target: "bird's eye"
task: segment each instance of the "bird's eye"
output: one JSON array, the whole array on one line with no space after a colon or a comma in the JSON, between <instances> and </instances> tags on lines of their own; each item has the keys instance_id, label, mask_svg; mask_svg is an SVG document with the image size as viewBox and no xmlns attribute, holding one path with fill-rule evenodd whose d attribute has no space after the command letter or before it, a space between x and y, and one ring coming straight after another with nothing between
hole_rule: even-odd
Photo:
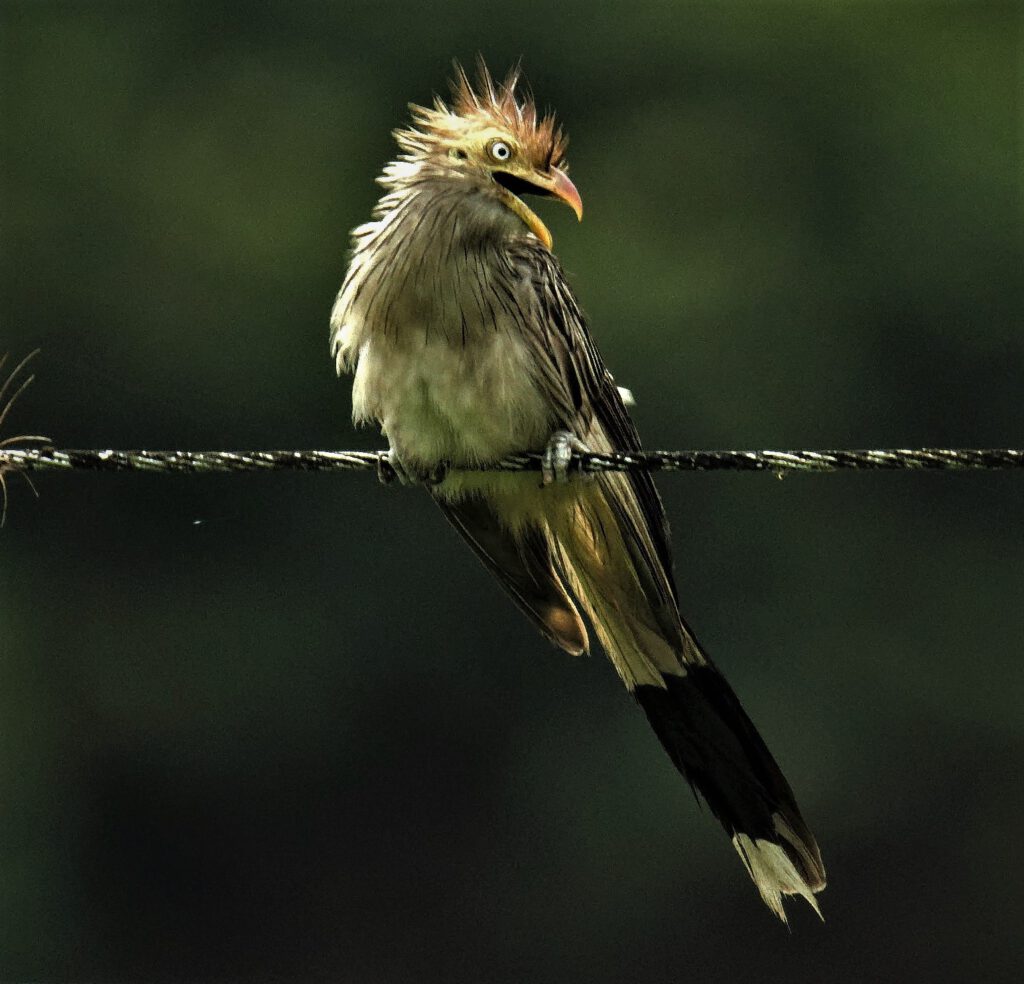
<instances>
[{"instance_id":1,"label":"bird's eye","mask_svg":"<svg viewBox=\"0 0 1024 984\"><path fill-rule=\"evenodd\" d=\"M489 145L488 150L489 154L495 161L502 162L508 161L512 155L512 150L510 146L507 142L500 140L495 140Z\"/></svg>"}]
</instances>

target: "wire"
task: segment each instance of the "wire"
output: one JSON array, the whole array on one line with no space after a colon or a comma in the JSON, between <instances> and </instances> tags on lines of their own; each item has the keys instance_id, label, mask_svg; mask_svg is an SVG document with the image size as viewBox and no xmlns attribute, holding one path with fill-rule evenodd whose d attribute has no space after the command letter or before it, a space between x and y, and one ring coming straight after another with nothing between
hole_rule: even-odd
<instances>
[{"instance_id":1,"label":"wire","mask_svg":"<svg viewBox=\"0 0 1024 984\"><path fill-rule=\"evenodd\" d=\"M1024 449L992 448L975 449L918 448L910 449L826 450L706 450L648 451L625 453L574 453L569 470L590 473L618 471L704 471L829 472L848 470L988 470L1024 468ZM227 451L131 450L20 448L0 448L0 472L56 470L176 473L210 473L272 471L375 471L387 474L387 452L301 450ZM540 471L541 454L521 452L480 470Z\"/></svg>"}]
</instances>

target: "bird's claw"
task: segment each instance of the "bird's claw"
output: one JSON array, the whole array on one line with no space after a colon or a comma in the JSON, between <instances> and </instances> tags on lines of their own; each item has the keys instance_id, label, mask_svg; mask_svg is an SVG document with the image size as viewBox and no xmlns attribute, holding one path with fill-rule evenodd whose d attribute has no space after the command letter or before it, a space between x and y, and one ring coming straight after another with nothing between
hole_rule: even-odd
<instances>
[{"instance_id":1,"label":"bird's claw","mask_svg":"<svg viewBox=\"0 0 1024 984\"><path fill-rule=\"evenodd\" d=\"M394 454L393 449L388 452L379 454L377 458L377 474L379 482L384 485L391 485L396 479L402 484L408 484L404 477L405 472Z\"/></svg>"},{"instance_id":2,"label":"bird's claw","mask_svg":"<svg viewBox=\"0 0 1024 984\"><path fill-rule=\"evenodd\" d=\"M403 486L422 485L433 486L441 483L447 475L447 463L441 462L430 468L412 468L403 463L393 448L386 453L378 456L377 465L378 480L385 485L391 484L396 480Z\"/></svg>"},{"instance_id":3,"label":"bird's claw","mask_svg":"<svg viewBox=\"0 0 1024 984\"><path fill-rule=\"evenodd\" d=\"M561 430L552 434L542 455L541 462L542 486L567 483L574 453L581 454L590 453L591 449L581 440L569 431Z\"/></svg>"}]
</instances>

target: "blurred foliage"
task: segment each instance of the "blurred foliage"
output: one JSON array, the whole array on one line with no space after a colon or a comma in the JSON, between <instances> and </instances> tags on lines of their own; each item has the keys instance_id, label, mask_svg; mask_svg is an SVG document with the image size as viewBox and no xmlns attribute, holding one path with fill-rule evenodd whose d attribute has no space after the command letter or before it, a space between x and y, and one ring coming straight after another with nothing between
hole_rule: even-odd
<instances>
[{"instance_id":1,"label":"blurred foliage","mask_svg":"<svg viewBox=\"0 0 1024 984\"><path fill-rule=\"evenodd\" d=\"M661 481L675 529L684 609L783 762L822 844L831 877L823 926L796 910L792 937L772 922L714 822L696 807L606 665L548 652L421 495L381 490L367 477L40 476L40 504L16 483L8 526L0 534L1 784L0 979L65 980L299 978L358 982L1018 980L1024 896L1016 837L1022 811L1024 570L1020 475L679 476ZM0 351L44 350L10 428L47 433L63 446L377 447L376 435L350 432L347 382L336 382L327 352L327 314L344 269L348 229L365 219L406 102L443 91L451 59L483 52L497 71L520 57L541 102L556 107L573 137L569 158L588 211L581 228L565 210L545 213L611 368L637 395L636 417L649 446L1021 445L1024 338L1020 6L1015 3L468 3L7 3L0 7L2 205Z\"/></svg>"}]
</instances>

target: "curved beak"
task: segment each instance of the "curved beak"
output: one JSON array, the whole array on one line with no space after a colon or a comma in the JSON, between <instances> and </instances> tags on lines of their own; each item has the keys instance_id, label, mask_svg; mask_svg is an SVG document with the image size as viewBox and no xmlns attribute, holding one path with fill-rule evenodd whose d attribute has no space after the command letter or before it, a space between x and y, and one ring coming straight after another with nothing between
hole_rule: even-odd
<instances>
[{"instance_id":1,"label":"curved beak","mask_svg":"<svg viewBox=\"0 0 1024 984\"><path fill-rule=\"evenodd\" d=\"M542 221L517 195L530 193L558 199L572 208L578 219L582 220L583 205L578 190L565 173L557 168L545 172L535 171L512 173L499 171L494 173L494 179L503 190L506 205L517 214L527 227L548 249L552 249L552 236Z\"/></svg>"},{"instance_id":2,"label":"curved beak","mask_svg":"<svg viewBox=\"0 0 1024 984\"><path fill-rule=\"evenodd\" d=\"M583 211L583 205L579 192L565 172L556 169L547 175L542 176L538 175L537 185L545 190L549 195L562 201L572 209L577 217L578 221L582 221Z\"/></svg>"}]
</instances>

